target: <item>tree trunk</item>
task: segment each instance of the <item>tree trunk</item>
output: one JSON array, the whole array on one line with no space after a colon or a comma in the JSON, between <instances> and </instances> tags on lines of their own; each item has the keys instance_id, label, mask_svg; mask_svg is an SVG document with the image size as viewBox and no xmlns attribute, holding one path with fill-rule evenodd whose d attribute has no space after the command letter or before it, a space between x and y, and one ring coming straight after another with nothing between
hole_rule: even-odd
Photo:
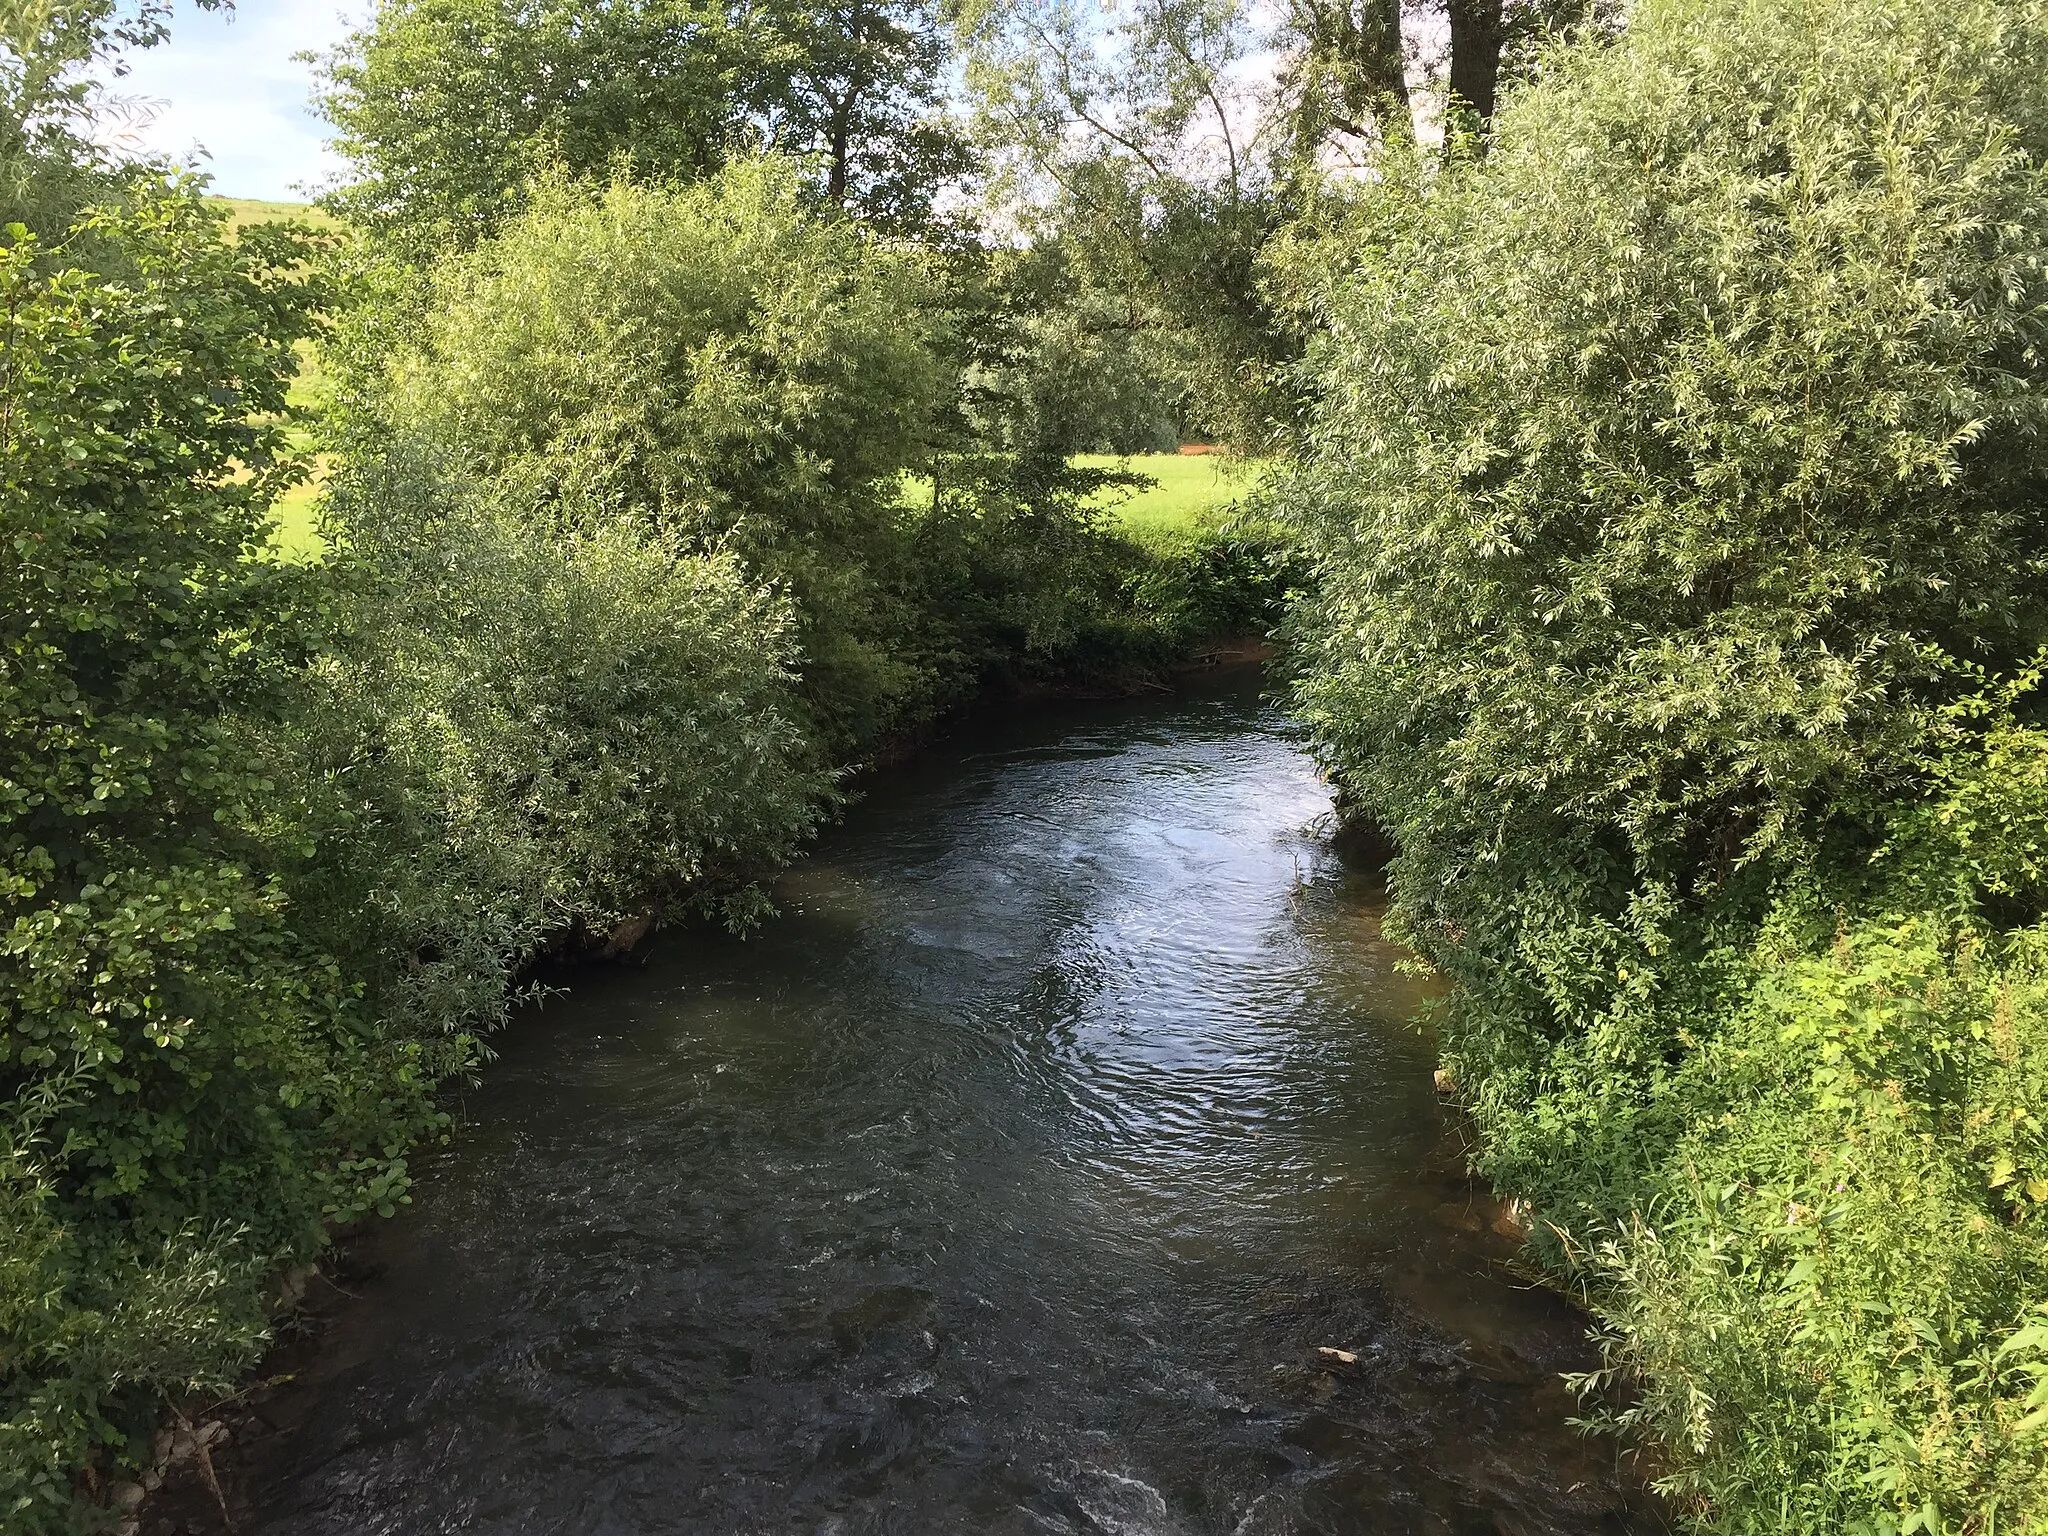
<instances>
[{"instance_id":1,"label":"tree trunk","mask_svg":"<svg viewBox=\"0 0 2048 1536\"><path fill-rule=\"evenodd\" d=\"M849 141L853 99L850 91L847 96L834 101L830 117L829 144L828 195L835 205L844 207L847 198L849 179Z\"/></svg>"},{"instance_id":2,"label":"tree trunk","mask_svg":"<svg viewBox=\"0 0 2048 1536\"><path fill-rule=\"evenodd\" d=\"M1355 26L1356 87L1369 95L1369 108L1378 111L1383 132L1401 138L1413 134L1412 107L1406 73L1406 59L1400 0L1362 0Z\"/></svg>"},{"instance_id":3,"label":"tree trunk","mask_svg":"<svg viewBox=\"0 0 2048 1536\"><path fill-rule=\"evenodd\" d=\"M1490 121L1496 108L1504 37L1502 0L1448 0L1447 8L1451 43L1449 78L1452 114L1463 113L1482 130Z\"/></svg>"},{"instance_id":4,"label":"tree trunk","mask_svg":"<svg viewBox=\"0 0 2048 1536\"><path fill-rule=\"evenodd\" d=\"M1401 0L1296 0L1295 24L1308 43L1312 77L1318 81L1338 126L1348 133L1361 134L1373 123L1385 138L1408 138L1414 131L1401 20Z\"/></svg>"}]
</instances>

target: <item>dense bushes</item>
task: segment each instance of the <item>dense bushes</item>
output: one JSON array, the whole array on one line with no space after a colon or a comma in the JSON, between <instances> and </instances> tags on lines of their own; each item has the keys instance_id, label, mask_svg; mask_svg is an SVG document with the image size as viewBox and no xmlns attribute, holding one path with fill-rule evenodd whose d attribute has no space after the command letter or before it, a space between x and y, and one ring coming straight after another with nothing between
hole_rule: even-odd
<instances>
[{"instance_id":1,"label":"dense bushes","mask_svg":"<svg viewBox=\"0 0 2048 1536\"><path fill-rule=\"evenodd\" d=\"M395 456L356 467L336 494L335 513L349 544L327 567L331 644L302 678L291 718L256 741L299 821L303 849L286 874L321 942L349 956L375 1015L429 1039L497 1023L517 974L551 943L602 949L622 926L692 907L737 923L753 914L752 879L789 857L822 808L830 779L798 722L790 604L756 583L732 555L695 556L644 522L612 514L538 526L433 467Z\"/></svg>"},{"instance_id":2,"label":"dense bushes","mask_svg":"<svg viewBox=\"0 0 2048 1536\"><path fill-rule=\"evenodd\" d=\"M295 931L264 821L270 785L234 740L232 720L279 718L305 641L294 574L247 558L265 536L265 505L294 474L264 416L277 412L316 290L291 274L301 253L279 236L228 248L189 188L131 187L131 212L98 216L82 231L95 246L124 251L127 274L106 280L69 268L17 223L0 251L0 459L6 556L0 579L0 1174L8 1219L0 1229L0 1507L11 1530L60 1517L86 1447L150 1425L162 1395L237 1369L261 1319L254 1301L264 1270L317 1241L320 1213L363 1208L382 1140L433 1116L405 1069L408 1047L363 1013L336 962Z\"/></svg>"},{"instance_id":3,"label":"dense bushes","mask_svg":"<svg viewBox=\"0 0 2048 1536\"><path fill-rule=\"evenodd\" d=\"M430 477L389 475L392 462L446 465L514 525L548 538L599 519L622 518L690 550L727 553L791 598L803 685L802 721L827 759L860 756L974 694L989 675L1162 660L1118 573L1143 557L1111 536L1085 502L1107 475L1069 470L1058 454L989 450L949 420L960 383L949 369L958 277L935 255L880 241L851 222L809 218L795 170L773 159L743 162L693 186L552 184L500 235L434 269L409 325L397 326L387 305L364 317L384 335L335 349L354 369L344 438L349 462L372 466L374 492L344 473L336 506L345 545L362 497L408 502L376 513L399 524L427 520L447 491Z\"/></svg>"},{"instance_id":4,"label":"dense bushes","mask_svg":"<svg viewBox=\"0 0 2048 1536\"><path fill-rule=\"evenodd\" d=\"M849 222L820 223L803 215L795 173L778 162L753 162L694 187L665 189L618 182L594 202L585 188L560 183L537 194L535 208L475 252L440 266L416 331L357 392L369 452L449 464L531 525L624 513L693 548L728 550L794 595L812 712L836 748L870 739L897 722L932 680L888 643L910 623L890 572L900 473L920 456L942 382L928 342L918 258L886 249Z\"/></svg>"},{"instance_id":5,"label":"dense bushes","mask_svg":"<svg viewBox=\"0 0 2048 1536\"><path fill-rule=\"evenodd\" d=\"M2048 1292L2040 1212L2039 933L2040 746L2032 692L1971 705L2045 641L2042 451L2048 10L2029 2L1653 0L1618 42L1560 54L1504 112L1486 158L1392 161L1339 237L1295 255L1328 328L1308 364L1315 408L1303 465L1284 494L1318 561L1319 591L1297 614L1299 699L1347 792L1400 846L1392 877L1404 933L1459 983L1443 1046L1477 1120L1487 1170L1535 1205L1539 1251L1582 1279L1648 1394L1629 1417L1667 1446L1669 1479L1709 1527L1743 1531L2023 1529L2048 1518L2040 1422L2023 1419L2039 1356L2025 1308Z\"/></svg>"}]
</instances>

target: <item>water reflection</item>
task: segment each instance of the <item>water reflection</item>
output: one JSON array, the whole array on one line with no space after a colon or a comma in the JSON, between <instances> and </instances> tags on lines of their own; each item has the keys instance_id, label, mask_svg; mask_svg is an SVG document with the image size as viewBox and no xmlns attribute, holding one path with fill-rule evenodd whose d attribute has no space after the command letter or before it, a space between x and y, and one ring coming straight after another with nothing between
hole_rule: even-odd
<instances>
[{"instance_id":1,"label":"water reflection","mask_svg":"<svg viewBox=\"0 0 2048 1536\"><path fill-rule=\"evenodd\" d=\"M1375 888L1308 831L1329 802L1311 766L1249 685L1141 706L1093 706L993 727L890 778L780 890L784 916L748 943L679 937L640 968L595 974L510 1033L455 1149L429 1168L423 1206L369 1239L367 1300L339 1308L296 1384L267 1395L237 1429L231 1478L244 1532L1570 1532L1647 1530L1602 1448L1571 1435L1555 1371L1584 1361L1577 1323L1553 1301L1509 1282L1447 1161L1428 1044L1409 1024L1420 994L1377 935ZM1331 1369L1319 1345L1354 1351L1358 1363Z\"/></svg>"}]
</instances>

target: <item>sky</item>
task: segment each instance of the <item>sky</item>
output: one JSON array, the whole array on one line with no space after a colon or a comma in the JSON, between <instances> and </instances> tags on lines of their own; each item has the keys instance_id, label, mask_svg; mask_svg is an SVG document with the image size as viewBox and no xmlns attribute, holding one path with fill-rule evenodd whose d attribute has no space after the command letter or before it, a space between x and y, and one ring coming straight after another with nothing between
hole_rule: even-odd
<instances>
[{"instance_id":1,"label":"sky","mask_svg":"<svg viewBox=\"0 0 2048 1536\"><path fill-rule=\"evenodd\" d=\"M323 50L344 36L367 9L363 0L238 0L234 12L204 12L185 2L177 5L168 42L131 57L131 72L108 87L113 96L140 99L150 113L148 121L130 130L143 148L185 161L204 150L196 165L214 176L213 190L225 196L300 201L339 165L324 146L332 130L310 107L311 69L292 55L306 49Z\"/></svg>"}]
</instances>

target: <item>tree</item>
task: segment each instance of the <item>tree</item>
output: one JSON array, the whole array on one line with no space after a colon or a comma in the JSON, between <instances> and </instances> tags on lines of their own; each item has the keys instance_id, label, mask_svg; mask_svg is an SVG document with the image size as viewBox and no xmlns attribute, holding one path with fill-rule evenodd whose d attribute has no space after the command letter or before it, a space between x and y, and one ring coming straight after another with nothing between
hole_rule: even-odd
<instances>
[{"instance_id":1,"label":"tree","mask_svg":"<svg viewBox=\"0 0 2048 1536\"><path fill-rule=\"evenodd\" d=\"M275 878L282 827L263 770L236 737L236 721L282 713L310 640L298 574L261 559L268 501L301 474L276 424L319 286L306 276L307 245L274 228L231 243L194 184L128 176L120 206L76 221L67 248L46 252L18 221L0 239L0 1200L11 1218L0 1230L0 1517L11 1530L67 1529L72 1476L91 1446L147 1434L163 1395L223 1382L244 1363L262 1328L260 1285L272 1264L317 1245L322 1213L361 1212L402 1181L402 1147L436 1119L404 1044L361 1016L339 967L295 928L288 894ZM105 275L70 264L79 247L120 255Z\"/></svg>"},{"instance_id":2,"label":"tree","mask_svg":"<svg viewBox=\"0 0 2048 1536\"><path fill-rule=\"evenodd\" d=\"M322 108L339 129L336 147L354 162L355 174L328 195L331 205L359 226L397 235L413 253L475 244L522 206L530 180L547 166L598 179L620 170L651 181L702 178L736 155L767 148L818 164L815 200L895 231L923 228L941 188L965 169L965 155L942 110L945 47L925 0L764 0L760 5L699 0L382 0L370 24L321 60Z\"/></svg>"},{"instance_id":3,"label":"tree","mask_svg":"<svg viewBox=\"0 0 2048 1536\"><path fill-rule=\"evenodd\" d=\"M1259 275L1260 252L1289 215L1291 168L1278 150L1259 93L1240 78L1257 44L1234 0L1147 0L1103 24L1092 13L1057 1L1046 4L990 4L968 8L961 17L982 140L989 146L1009 216L1039 240L1064 244L1073 270L1104 307L1121 306L1154 337L1154 352L1187 368L1195 423L1242 446L1263 445L1275 407L1270 388L1294 344L1267 301Z\"/></svg>"},{"instance_id":4,"label":"tree","mask_svg":"<svg viewBox=\"0 0 2048 1536\"><path fill-rule=\"evenodd\" d=\"M1099 276L1107 293L1136 297L1167 354L1192 361L1198 420L1243 448L1269 447L1292 411L1279 376L1299 353L1294 321L1276 304L1264 253L1283 228L1318 213L1324 173L1361 164L1455 118L1482 129L1494 110L1502 73L1525 73L1543 40L1605 14L1604 0L1295 0L1277 21L1244 0L1135 0L1097 10L1061 0L969 0L960 17L980 132L1001 172L996 185L1017 219L1074 245L1080 269Z\"/></svg>"},{"instance_id":5,"label":"tree","mask_svg":"<svg viewBox=\"0 0 2048 1536\"><path fill-rule=\"evenodd\" d=\"M906 621L897 573L900 475L923 458L945 379L931 346L931 282L922 256L882 242L850 220L816 218L795 164L772 159L737 162L709 179L679 188L619 179L598 192L561 177L539 183L531 206L490 240L431 269L432 301L419 330L390 356L364 359L365 463L398 456L451 465L540 521L575 523L574 508L620 508L693 550L736 552L752 572L796 595L814 723L834 753L863 746L919 702L923 679L910 647L891 643Z\"/></svg>"},{"instance_id":6,"label":"tree","mask_svg":"<svg viewBox=\"0 0 2048 1536\"><path fill-rule=\"evenodd\" d=\"M72 212L97 195L119 195L116 161L102 145L106 129L116 126L130 106L109 91L108 84L127 74L129 53L155 46L168 35L169 0L10 0L0 8L0 222L20 221L50 242L65 232ZM217 9L227 0L197 0L202 9Z\"/></svg>"},{"instance_id":7,"label":"tree","mask_svg":"<svg viewBox=\"0 0 2048 1536\"><path fill-rule=\"evenodd\" d=\"M1408 141L1422 129L1441 130L1456 119L1483 134L1495 114L1503 81L1527 75L1543 46L1581 29L1609 30L1621 9L1615 0L1294 0L1279 38L1283 54L1281 104L1295 121L1295 152L1312 156L1327 152L1352 161L1387 141Z\"/></svg>"},{"instance_id":8,"label":"tree","mask_svg":"<svg viewBox=\"0 0 2048 1536\"><path fill-rule=\"evenodd\" d=\"M354 175L328 196L334 209L359 227L399 236L415 251L474 244L519 206L527 179L552 159L581 174L603 173L616 159L653 176L698 175L716 168L743 127L753 59L723 10L691 0L633 0L611 5L566 0L383 0L367 26L317 62L325 86L318 103L339 130L334 146L354 163Z\"/></svg>"},{"instance_id":9,"label":"tree","mask_svg":"<svg viewBox=\"0 0 2048 1536\"><path fill-rule=\"evenodd\" d=\"M754 90L762 146L798 158L814 157L824 164L824 200L892 233L915 234L931 228L937 196L972 170L972 155L947 110L947 38L931 0L768 0L751 18L766 44L761 78Z\"/></svg>"}]
</instances>

